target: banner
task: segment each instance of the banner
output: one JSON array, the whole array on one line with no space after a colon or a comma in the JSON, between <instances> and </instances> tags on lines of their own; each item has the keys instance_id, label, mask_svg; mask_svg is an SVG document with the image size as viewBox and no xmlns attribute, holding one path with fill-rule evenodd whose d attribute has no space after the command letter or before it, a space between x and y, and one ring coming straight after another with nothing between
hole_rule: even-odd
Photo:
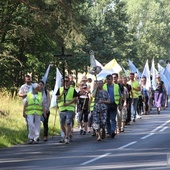
<instances>
[{"instance_id":1,"label":"banner","mask_svg":"<svg viewBox=\"0 0 170 170\"><path fill-rule=\"evenodd\" d=\"M62 76L59 70L58 69L57 67L56 69L56 80L54 89L52 93L52 97L51 101L50 108L55 107L57 104L56 99L57 101L57 97L56 94L58 90L61 86L62 80Z\"/></svg>"}]
</instances>

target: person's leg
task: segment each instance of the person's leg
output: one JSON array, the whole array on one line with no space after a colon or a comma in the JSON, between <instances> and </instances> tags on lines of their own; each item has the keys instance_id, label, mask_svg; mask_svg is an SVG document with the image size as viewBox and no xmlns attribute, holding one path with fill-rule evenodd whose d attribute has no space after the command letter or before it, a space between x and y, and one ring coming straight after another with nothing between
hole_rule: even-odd
<instances>
[{"instance_id":1,"label":"person's leg","mask_svg":"<svg viewBox=\"0 0 170 170\"><path fill-rule=\"evenodd\" d=\"M88 111L86 110L83 111L84 116L83 120L84 124L84 128L83 135L85 135L87 131L88 125Z\"/></svg>"},{"instance_id":2,"label":"person's leg","mask_svg":"<svg viewBox=\"0 0 170 170\"><path fill-rule=\"evenodd\" d=\"M67 111L66 114L66 128L65 139L65 143L68 144L69 142L68 138L71 132L71 126L73 118L74 112L70 111Z\"/></svg>"},{"instance_id":3,"label":"person's leg","mask_svg":"<svg viewBox=\"0 0 170 170\"><path fill-rule=\"evenodd\" d=\"M65 127L66 117L66 113L64 112L60 112L60 125L62 132L63 130L64 136L65 138L66 131Z\"/></svg>"},{"instance_id":4,"label":"person's leg","mask_svg":"<svg viewBox=\"0 0 170 170\"><path fill-rule=\"evenodd\" d=\"M134 98L133 101L134 110L133 117L133 121L135 121L136 117L137 110L138 98Z\"/></svg>"},{"instance_id":5,"label":"person's leg","mask_svg":"<svg viewBox=\"0 0 170 170\"><path fill-rule=\"evenodd\" d=\"M46 113L46 118L44 118L43 127L44 125L44 141L47 141L48 133L48 122L50 114L50 111Z\"/></svg>"},{"instance_id":6,"label":"person's leg","mask_svg":"<svg viewBox=\"0 0 170 170\"><path fill-rule=\"evenodd\" d=\"M28 131L28 138L31 140L34 140L34 115L27 115ZM33 142L34 141L32 141L32 142Z\"/></svg>"},{"instance_id":7,"label":"person's leg","mask_svg":"<svg viewBox=\"0 0 170 170\"><path fill-rule=\"evenodd\" d=\"M38 141L40 134L40 130L41 116L36 114L34 116L34 123L35 127L34 134L35 132L34 136L34 140L35 142Z\"/></svg>"},{"instance_id":8,"label":"person's leg","mask_svg":"<svg viewBox=\"0 0 170 170\"><path fill-rule=\"evenodd\" d=\"M116 128L116 119L117 111L117 107L116 109L111 111L110 114L110 118L111 132L111 136L113 139L116 134L115 132Z\"/></svg>"},{"instance_id":9,"label":"person's leg","mask_svg":"<svg viewBox=\"0 0 170 170\"><path fill-rule=\"evenodd\" d=\"M126 124L130 124L131 118L131 108L132 98L128 98L127 101L127 115Z\"/></svg>"},{"instance_id":10,"label":"person's leg","mask_svg":"<svg viewBox=\"0 0 170 170\"><path fill-rule=\"evenodd\" d=\"M106 121L106 125L107 133L108 137L109 137L111 133L111 129L110 118L110 111L111 113L110 109L107 110Z\"/></svg>"},{"instance_id":11,"label":"person's leg","mask_svg":"<svg viewBox=\"0 0 170 170\"><path fill-rule=\"evenodd\" d=\"M120 133L121 131L122 117L122 111L118 109L117 110L117 133Z\"/></svg>"}]
</instances>

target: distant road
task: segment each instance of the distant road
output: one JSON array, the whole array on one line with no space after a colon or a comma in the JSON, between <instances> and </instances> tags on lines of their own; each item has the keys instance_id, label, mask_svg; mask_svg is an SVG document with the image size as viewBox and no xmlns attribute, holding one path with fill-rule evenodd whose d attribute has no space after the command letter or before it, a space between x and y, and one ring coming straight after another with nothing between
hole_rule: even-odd
<instances>
[{"instance_id":1,"label":"distant road","mask_svg":"<svg viewBox=\"0 0 170 170\"><path fill-rule=\"evenodd\" d=\"M125 132L119 134L113 139L108 138L100 142L96 141L96 137L92 137L91 134L83 135L79 135L78 130L74 134L74 139L72 143L68 144L59 144L60 137L49 138L49 142L44 142L42 141L38 144L29 145L27 144L14 146L9 148L1 149L0 152L0 169L5 170L77 170L109 170L113 169L120 170L124 169L129 170L141 170L145 169L152 170L170 170L170 108L163 110L160 115L157 114L155 109L148 115L144 115L142 119L138 119L133 123L125 128ZM169 159L169 167L168 164L168 157Z\"/></svg>"}]
</instances>

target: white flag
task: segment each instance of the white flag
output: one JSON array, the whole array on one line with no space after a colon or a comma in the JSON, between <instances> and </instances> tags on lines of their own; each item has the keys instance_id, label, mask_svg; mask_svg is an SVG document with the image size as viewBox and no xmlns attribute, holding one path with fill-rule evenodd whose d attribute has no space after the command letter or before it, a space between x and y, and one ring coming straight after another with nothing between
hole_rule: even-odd
<instances>
[{"instance_id":1,"label":"white flag","mask_svg":"<svg viewBox=\"0 0 170 170\"><path fill-rule=\"evenodd\" d=\"M151 69L152 81L152 86L154 91L156 88L156 73L157 75L155 67L154 59L152 59Z\"/></svg>"},{"instance_id":2,"label":"white flag","mask_svg":"<svg viewBox=\"0 0 170 170\"><path fill-rule=\"evenodd\" d=\"M135 73L139 71L138 70L135 65L134 65L132 61L128 60L129 64L129 69L131 73Z\"/></svg>"},{"instance_id":3,"label":"white flag","mask_svg":"<svg viewBox=\"0 0 170 170\"><path fill-rule=\"evenodd\" d=\"M58 90L61 86L62 76L59 70L58 69L57 67L56 69L56 79L55 86L53 91L52 96L50 107L51 108L57 105L56 98L57 100L57 98L56 94Z\"/></svg>"},{"instance_id":4,"label":"white flag","mask_svg":"<svg viewBox=\"0 0 170 170\"><path fill-rule=\"evenodd\" d=\"M46 72L42 78L42 80L46 86L46 84L47 79L50 69L50 65L49 65L46 71Z\"/></svg>"},{"instance_id":5,"label":"white flag","mask_svg":"<svg viewBox=\"0 0 170 170\"><path fill-rule=\"evenodd\" d=\"M145 66L141 77L145 76L146 78L146 89L149 90L151 86L150 73L149 68L148 61L147 59Z\"/></svg>"}]
</instances>

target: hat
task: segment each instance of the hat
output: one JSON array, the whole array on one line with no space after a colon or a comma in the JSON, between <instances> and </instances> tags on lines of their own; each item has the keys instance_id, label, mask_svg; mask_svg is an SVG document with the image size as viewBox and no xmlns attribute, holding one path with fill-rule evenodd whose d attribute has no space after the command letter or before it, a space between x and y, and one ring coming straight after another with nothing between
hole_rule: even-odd
<instances>
[{"instance_id":1,"label":"hat","mask_svg":"<svg viewBox=\"0 0 170 170\"><path fill-rule=\"evenodd\" d=\"M82 88L84 89L87 88L87 84L84 84Z\"/></svg>"},{"instance_id":2,"label":"hat","mask_svg":"<svg viewBox=\"0 0 170 170\"><path fill-rule=\"evenodd\" d=\"M39 87L39 84L37 83L35 83L31 86L35 89L37 87Z\"/></svg>"},{"instance_id":3,"label":"hat","mask_svg":"<svg viewBox=\"0 0 170 170\"><path fill-rule=\"evenodd\" d=\"M86 80L84 81L88 80L86 76L84 76L83 75L82 80Z\"/></svg>"}]
</instances>

